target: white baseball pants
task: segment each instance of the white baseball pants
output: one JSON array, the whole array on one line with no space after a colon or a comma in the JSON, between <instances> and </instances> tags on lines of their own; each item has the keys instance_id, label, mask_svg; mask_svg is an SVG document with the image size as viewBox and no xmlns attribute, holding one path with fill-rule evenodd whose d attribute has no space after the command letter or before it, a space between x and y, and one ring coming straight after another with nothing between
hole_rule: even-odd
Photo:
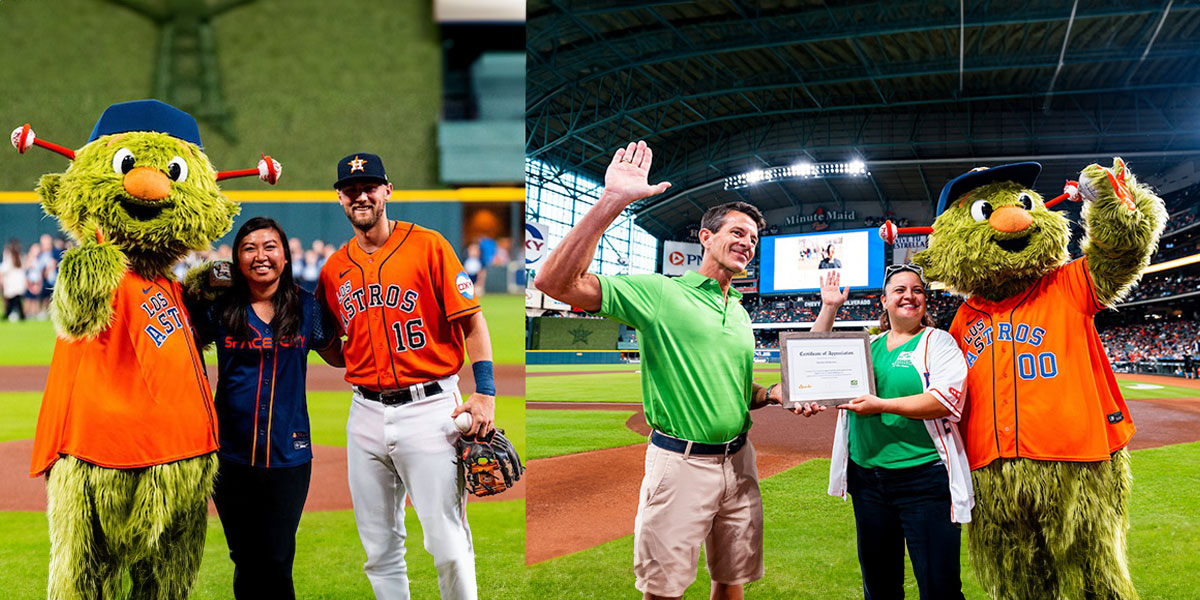
<instances>
[{"instance_id":1,"label":"white baseball pants","mask_svg":"<svg viewBox=\"0 0 1200 600\"><path fill-rule=\"evenodd\" d=\"M355 389L347 425L347 455L349 484L357 527L367 558L364 569L378 600L408 600L410 596L405 559L405 497L410 498L424 533L424 548L435 558L441 599L476 600L477 593L473 546L465 511L466 498L461 470L456 463L455 441L460 437L449 415L461 401L456 376L441 381L443 393L427 397L416 389L417 399L403 406L388 406L364 398Z\"/></svg>"}]
</instances>

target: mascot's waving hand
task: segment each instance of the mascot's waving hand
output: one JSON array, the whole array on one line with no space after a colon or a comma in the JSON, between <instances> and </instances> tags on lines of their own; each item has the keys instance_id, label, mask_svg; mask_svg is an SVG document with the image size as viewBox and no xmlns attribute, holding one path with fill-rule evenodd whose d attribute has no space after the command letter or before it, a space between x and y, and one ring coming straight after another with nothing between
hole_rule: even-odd
<instances>
[{"instance_id":1,"label":"mascot's waving hand","mask_svg":"<svg viewBox=\"0 0 1200 600\"><path fill-rule=\"evenodd\" d=\"M77 152L36 138L28 124L12 132L12 143L22 152L37 144L73 159L66 173L43 175L37 188L43 207L79 245L64 254L52 299L52 317L59 334L41 407L30 474L46 476L51 555L48 594L50 598L120 598L124 572L130 574L133 598L185 598L192 588L203 552L208 498L216 469L217 429L212 397L178 283L170 277L170 268L190 250L203 250L230 228L239 207L219 192L218 179L255 173L274 184L280 165L266 156L254 170L217 173L202 151L197 123L190 115L155 100L113 104L100 117L87 144Z\"/></svg>"},{"instance_id":2,"label":"mascot's waving hand","mask_svg":"<svg viewBox=\"0 0 1200 600\"><path fill-rule=\"evenodd\" d=\"M913 257L926 275L966 297L949 330L965 353L969 368L967 409L961 421L976 492L976 503L969 531L970 560L980 581L993 598L1024 600L1070 598L1136 598L1125 556L1125 535L1129 525L1127 507L1131 477L1127 444L1135 429L1094 326L1093 315L1113 303L1138 280L1157 244L1166 216L1162 201L1132 176L1118 157L1110 169L1093 165L1082 171L1078 188L1070 181L1067 195L1083 197L1086 238L1081 259L1068 260L1068 219L1052 210L1032 188L1042 167L1034 162L974 170L951 181L943 190L928 248Z\"/></svg>"}]
</instances>

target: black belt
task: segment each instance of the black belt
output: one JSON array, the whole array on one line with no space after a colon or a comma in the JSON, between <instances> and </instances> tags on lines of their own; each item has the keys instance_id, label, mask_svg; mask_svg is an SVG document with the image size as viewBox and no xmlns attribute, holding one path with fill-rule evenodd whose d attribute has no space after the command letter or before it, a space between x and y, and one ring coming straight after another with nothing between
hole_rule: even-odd
<instances>
[{"instance_id":1,"label":"black belt","mask_svg":"<svg viewBox=\"0 0 1200 600\"><path fill-rule=\"evenodd\" d=\"M729 442L718 444L691 442L664 434L654 429L650 437L650 443L662 449L682 454L686 452L690 442L691 445L690 455L731 455L736 453L746 444L748 437L746 433L742 433Z\"/></svg>"},{"instance_id":2,"label":"black belt","mask_svg":"<svg viewBox=\"0 0 1200 600\"><path fill-rule=\"evenodd\" d=\"M412 402L418 398L412 392L412 388L419 388L423 390L425 397L436 395L443 391L439 380L395 390L376 391L361 387L356 388L363 398L390 406L404 405Z\"/></svg>"}]
</instances>

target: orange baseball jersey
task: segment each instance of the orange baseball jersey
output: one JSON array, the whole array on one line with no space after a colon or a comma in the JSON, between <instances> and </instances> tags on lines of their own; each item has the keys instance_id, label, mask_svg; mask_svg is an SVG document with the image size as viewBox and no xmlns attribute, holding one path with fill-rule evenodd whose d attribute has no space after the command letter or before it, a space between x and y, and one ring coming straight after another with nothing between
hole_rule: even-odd
<instances>
[{"instance_id":1,"label":"orange baseball jersey","mask_svg":"<svg viewBox=\"0 0 1200 600\"><path fill-rule=\"evenodd\" d=\"M990 302L977 298L968 299L959 309L949 330L965 354L968 367L967 404L960 424L971 469L978 469L1001 457L1086 462L1108 460L1111 453L1125 446L1136 430L1094 325L1093 316L1104 307L1098 301L1084 258L1052 270L1026 292L1000 302Z\"/></svg>"},{"instance_id":2,"label":"orange baseball jersey","mask_svg":"<svg viewBox=\"0 0 1200 600\"><path fill-rule=\"evenodd\" d=\"M57 340L40 411L32 457L31 476L41 475L63 454L109 468L134 468L166 463L211 453L218 448L217 425L212 395L194 339L192 327L183 304L180 283L161 277L150 280L128 271L115 292L113 319L109 327L94 338L73 341Z\"/></svg>"},{"instance_id":3,"label":"orange baseball jersey","mask_svg":"<svg viewBox=\"0 0 1200 600\"><path fill-rule=\"evenodd\" d=\"M322 269L316 294L337 318L339 333L347 337L344 349L347 382L376 391L390 390L448 377L457 373L464 362L464 338L460 327L452 322L481 310L474 293L474 287L450 245L438 232L405 222L393 222L391 235L382 247L368 255L353 238L326 261Z\"/></svg>"}]
</instances>

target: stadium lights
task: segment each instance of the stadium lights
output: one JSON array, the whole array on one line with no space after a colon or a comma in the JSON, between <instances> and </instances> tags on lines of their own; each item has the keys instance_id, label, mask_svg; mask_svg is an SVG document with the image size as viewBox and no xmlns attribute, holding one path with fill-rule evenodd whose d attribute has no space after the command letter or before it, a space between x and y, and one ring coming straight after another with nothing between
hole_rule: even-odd
<instances>
[{"instance_id":1,"label":"stadium lights","mask_svg":"<svg viewBox=\"0 0 1200 600\"><path fill-rule=\"evenodd\" d=\"M790 179L803 178L832 177L850 177L869 176L870 173L865 162L857 159L849 162L823 163L813 163L801 162L793 165L759 170L755 170L724 178L724 190L738 189L761 183L768 183Z\"/></svg>"}]
</instances>

